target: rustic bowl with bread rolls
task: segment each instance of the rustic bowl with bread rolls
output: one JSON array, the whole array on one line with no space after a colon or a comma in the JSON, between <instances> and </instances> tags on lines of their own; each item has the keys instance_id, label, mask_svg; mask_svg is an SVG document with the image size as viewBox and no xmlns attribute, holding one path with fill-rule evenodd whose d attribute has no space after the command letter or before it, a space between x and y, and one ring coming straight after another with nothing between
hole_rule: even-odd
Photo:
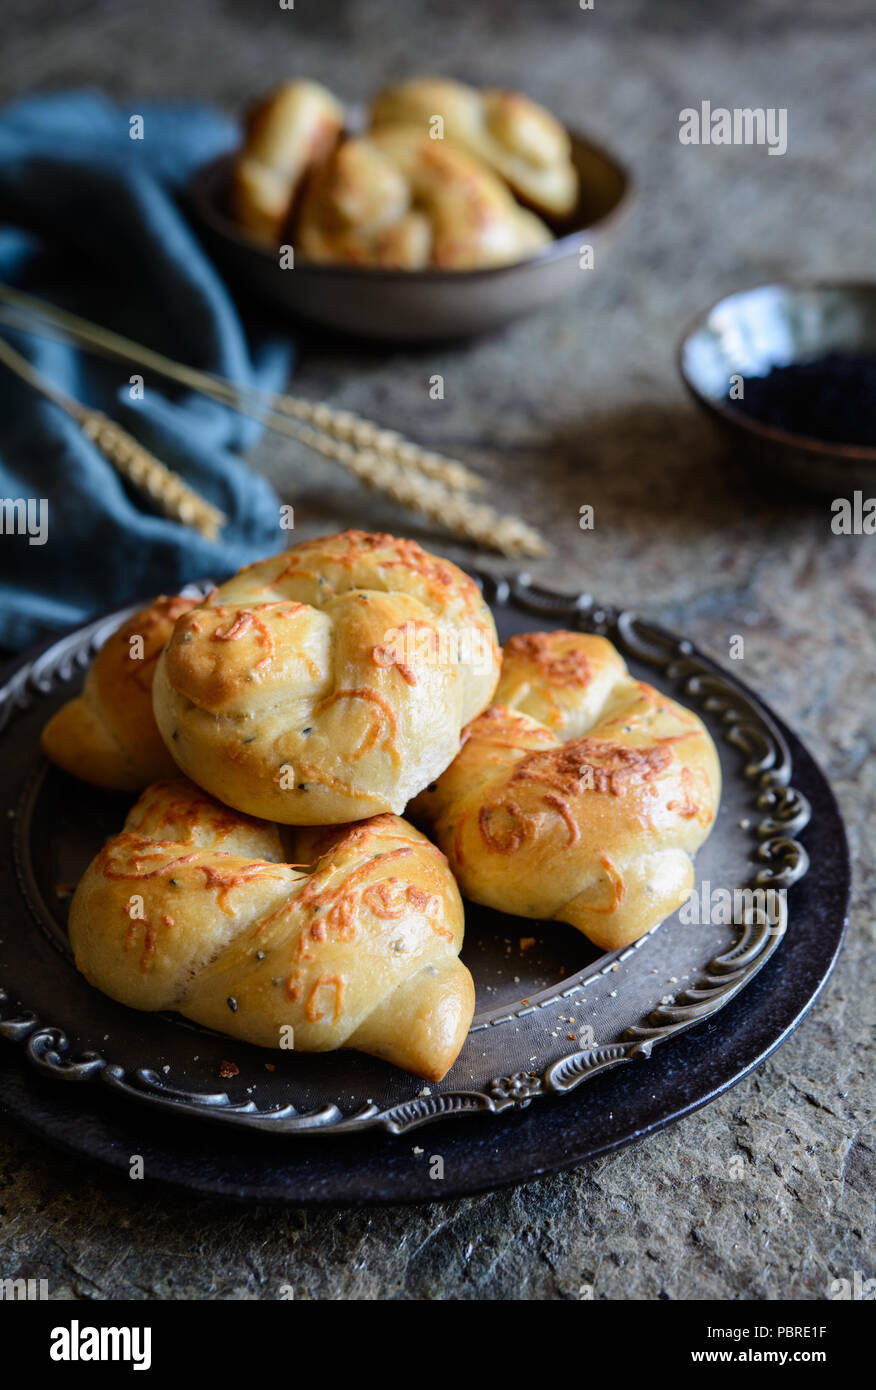
<instances>
[{"instance_id":1,"label":"rustic bowl with bread rolls","mask_svg":"<svg viewBox=\"0 0 876 1390\"><path fill-rule=\"evenodd\" d=\"M7 728L24 719L46 754L35 762L29 736L3 736L11 780L22 777L12 819L14 875L32 924L13 938L30 1011L17 1022L0 987L0 1025L46 1074L95 1082L166 1111L287 1135L356 1133L377 1126L396 1134L447 1115L502 1111L565 1092L713 1015L750 982L783 941L787 917L685 918L709 884L756 883L791 886L809 864L796 835L809 818L807 800L790 786L791 758L783 733L757 701L688 644L623 613L464 571L407 539L350 531L303 542L246 568L218 587L206 584L102 620L52 646L23 678L40 699L3 708Z\"/></svg>"},{"instance_id":2,"label":"rustic bowl with bread rolls","mask_svg":"<svg viewBox=\"0 0 876 1390\"><path fill-rule=\"evenodd\" d=\"M221 258L278 305L329 327L362 336L422 342L488 331L584 286L596 250L627 200L630 179L616 161L578 134L570 133L543 107L519 92L475 88L447 78L416 78L378 93L365 113L346 109L328 89L313 81L292 80L266 95L249 112L240 149L200 170L190 189L192 206Z\"/></svg>"}]
</instances>

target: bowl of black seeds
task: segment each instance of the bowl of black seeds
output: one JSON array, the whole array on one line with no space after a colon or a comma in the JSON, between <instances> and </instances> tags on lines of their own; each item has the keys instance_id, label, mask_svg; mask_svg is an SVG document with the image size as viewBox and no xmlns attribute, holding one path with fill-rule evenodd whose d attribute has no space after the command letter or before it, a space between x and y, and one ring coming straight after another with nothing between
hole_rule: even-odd
<instances>
[{"instance_id":1,"label":"bowl of black seeds","mask_svg":"<svg viewBox=\"0 0 876 1390\"><path fill-rule=\"evenodd\" d=\"M849 488L876 490L876 283L827 282L811 284L768 284L731 294L698 318L683 336L679 350L680 373L691 394L731 441L734 451L744 463L772 470L796 485L832 495Z\"/></svg>"}]
</instances>

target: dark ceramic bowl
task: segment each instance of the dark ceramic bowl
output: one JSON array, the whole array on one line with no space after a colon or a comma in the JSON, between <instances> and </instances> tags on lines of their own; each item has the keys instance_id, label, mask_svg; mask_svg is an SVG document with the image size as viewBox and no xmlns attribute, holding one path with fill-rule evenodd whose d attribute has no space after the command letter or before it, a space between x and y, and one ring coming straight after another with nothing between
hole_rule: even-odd
<instances>
[{"instance_id":1,"label":"dark ceramic bowl","mask_svg":"<svg viewBox=\"0 0 876 1390\"><path fill-rule=\"evenodd\" d=\"M594 246L594 262L598 267L606 235L629 200L630 177L612 157L579 136L572 135L573 157L581 178L581 196L575 213L562 224L550 224L558 239L525 260L505 266L465 271L418 270L410 271L351 266L321 265L296 261L294 270L280 270L277 252L253 240L234 223L225 207L231 156L224 156L199 170L188 190L191 207L218 260L239 277L268 296L274 305L333 329L364 337L405 342L423 342L480 335L584 287L592 272L578 265L582 244Z\"/></svg>"},{"instance_id":2,"label":"dark ceramic bowl","mask_svg":"<svg viewBox=\"0 0 876 1390\"><path fill-rule=\"evenodd\" d=\"M719 301L688 328L679 346L679 366L683 380L698 404L730 439L748 461L802 487L834 496L851 489L876 491L876 447L844 445L796 435L759 421L726 402L731 376L765 376L773 367L816 361L832 353L876 355L876 284L863 282L793 284L772 283L736 293Z\"/></svg>"}]
</instances>

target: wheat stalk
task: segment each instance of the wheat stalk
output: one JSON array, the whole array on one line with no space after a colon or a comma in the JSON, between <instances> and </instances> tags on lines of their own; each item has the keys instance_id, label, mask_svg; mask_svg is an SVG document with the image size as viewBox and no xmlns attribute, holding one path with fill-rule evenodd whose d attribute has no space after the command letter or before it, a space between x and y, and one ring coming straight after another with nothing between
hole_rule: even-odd
<instances>
[{"instance_id":1,"label":"wheat stalk","mask_svg":"<svg viewBox=\"0 0 876 1390\"><path fill-rule=\"evenodd\" d=\"M226 515L194 491L182 478L159 461L121 426L100 412L85 406L49 381L4 339L0 337L0 361L33 388L71 416L120 474L147 493L162 509L166 515L198 531L209 540L216 540L220 529L227 520Z\"/></svg>"},{"instance_id":2,"label":"wheat stalk","mask_svg":"<svg viewBox=\"0 0 876 1390\"><path fill-rule=\"evenodd\" d=\"M196 530L211 542L217 540L221 528L227 521L226 515L199 495L176 473L160 462L120 425L100 412L82 409L79 419L83 432L113 464L121 475L145 492L160 506L166 515Z\"/></svg>"},{"instance_id":3,"label":"wheat stalk","mask_svg":"<svg viewBox=\"0 0 876 1390\"><path fill-rule=\"evenodd\" d=\"M417 471L452 488L477 492L485 490L484 480L459 461L425 449L396 431L388 430L357 414L294 396L269 392L255 386L243 387L217 375L190 367L56 306L0 283L0 300L28 314L41 316L61 328L72 337L108 355L146 367L261 421L269 428L275 428L269 414L298 418L339 439L361 448L372 448L390 460Z\"/></svg>"},{"instance_id":4,"label":"wheat stalk","mask_svg":"<svg viewBox=\"0 0 876 1390\"><path fill-rule=\"evenodd\" d=\"M423 448L398 432L384 428L354 412L288 395L269 395L267 399L271 408L279 414L293 417L308 423L339 441L352 444L355 448L372 450L387 460L419 472L425 477L442 483L454 491L484 492L486 485L482 478L457 460Z\"/></svg>"},{"instance_id":5,"label":"wheat stalk","mask_svg":"<svg viewBox=\"0 0 876 1390\"><path fill-rule=\"evenodd\" d=\"M457 536L511 556L541 556L550 549L538 532L519 518L503 515L487 504L472 502L465 493L484 490L484 481L458 461L424 449L397 432L386 430L355 413L288 395L279 395L253 387L243 388L220 377L188 367L66 311L0 283L0 300L31 316L41 316L75 340L101 353L146 367L214 399L338 463L365 484L424 517L442 524ZM153 484L169 499L174 496L171 482L160 483L153 471ZM48 331L39 322L27 331Z\"/></svg>"},{"instance_id":6,"label":"wheat stalk","mask_svg":"<svg viewBox=\"0 0 876 1390\"><path fill-rule=\"evenodd\" d=\"M439 483L404 471L372 451L355 449L342 441L330 439L302 423L297 425L298 437L312 449L341 463L368 486L384 493L394 500L433 521L440 523L460 537L497 550L510 557L528 556L537 557L547 553L548 547L538 532L517 517L503 515L490 505L473 503Z\"/></svg>"}]
</instances>

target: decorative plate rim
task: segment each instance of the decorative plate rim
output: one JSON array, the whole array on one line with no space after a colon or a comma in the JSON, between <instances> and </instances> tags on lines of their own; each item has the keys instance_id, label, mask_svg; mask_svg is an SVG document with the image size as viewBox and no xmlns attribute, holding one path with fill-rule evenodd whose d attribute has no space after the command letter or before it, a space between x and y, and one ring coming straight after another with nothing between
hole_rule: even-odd
<instances>
[{"instance_id":1,"label":"decorative plate rim","mask_svg":"<svg viewBox=\"0 0 876 1390\"><path fill-rule=\"evenodd\" d=\"M567 1093L586 1080L628 1061L649 1057L653 1047L716 1015L762 969L784 939L788 913L782 896L777 922L758 921L748 908L733 946L710 961L692 984L670 1002L660 1004L612 1045L570 1051L544 1068L494 1077L481 1089L463 1089L416 1097L382 1108L370 1102L347 1114L336 1104L301 1112L292 1103L259 1108L255 1101L238 1101L221 1091L189 1091L173 1087L151 1068L126 1069L94 1050L75 1055L66 1033L30 1012L15 1012L8 992L0 985L0 1036L21 1045L28 1060L41 1074L68 1081L99 1082L113 1091L171 1112L270 1133L336 1136L376 1128L397 1136L448 1116L523 1110L536 1098ZM525 612L610 637L622 651L660 670L667 679L682 683L682 695L721 718L725 739L748 758L741 775L751 786L754 807L761 817L754 828L760 867L745 887L786 889L803 877L809 866L808 852L795 837L809 824L809 801L791 786L792 763L787 741L756 697L690 642L631 612L596 602L587 592L572 596L533 583L528 573L505 579L486 571L474 571L488 601L499 608L511 604ZM16 668L0 690L0 734L13 718L85 667L119 622L143 605L134 603L74 630ZM602 972L600 961L626 958L646 937L586 968L593 978ZM473 1032L504 1021L503 1017L473 1024ZM202 583L185 590L193 595L208 590ZM523 1012L540 1008L537 997ZM25 889L16 863L19 888Z\"/></svg>"}]
</instances>

